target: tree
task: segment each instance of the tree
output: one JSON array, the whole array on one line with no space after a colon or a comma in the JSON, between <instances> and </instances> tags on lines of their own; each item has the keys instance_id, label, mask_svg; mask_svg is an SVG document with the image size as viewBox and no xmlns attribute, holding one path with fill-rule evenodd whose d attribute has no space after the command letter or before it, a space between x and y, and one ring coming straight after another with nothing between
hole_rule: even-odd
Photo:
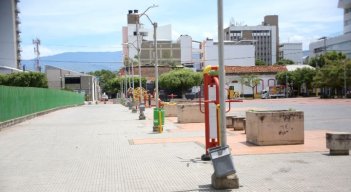
<instances>
[{"instance_id":1,"label":"tree","mask_svg":"<svg viewBox=\"0 0 351 192\"><path fill-rule=\"evenodd\" d=\"M116 84L115 79L117 79L117 74L111 71L107 70L101 70L99 71L91 72L88 74L93 75L99 78L99 83L102 90L103 93L104 91L107 95L111 96L117 93L117 91L115 91L119 89L119 81L118 84L117 82L118 86Z\"/></svg>"},{"instance_id":2,"label":"tree","mask_svg":"<svg viewBox=\"0 0 351 192\"><path fill-rule=\"evenodd\" d=\"M289 71L279 72L275 77L278 82L278 84L283 85L287 85L285 86L290 87L291 90L297 90L299 96L302 85L306 85L306 93L309 94L308 90L313 88L313 78L314 78L316 74L316 70L315 69L307 68L300 68L294 71Z\"/></svg>"},{"instance_id":3,"label":"tree","mask_svg":"<svg viewBox=\"0 0 351 192\"><path fill-rule=\"evenodd\" d=\"M171 91L177 93L175 92L180 92L183 98L185 98L185 93L186 91L194 86L198 86L201 84L202 80L202 74L200 73L195 72L190 69L176 69L166 73L162 74L159 79L160 87Z\"/></svg>"},{"instance_id":4,"label":"tree","mask_svg":"<svg viewBox=\"0 0 351 192\"><path fill-rule=\"evenodd\" d=\"M350 59L346 59L346 55L340 52L328 52L324 54L311 59L309 64L312 66L317 66L318 70L316 76L315 76L313 85L322 89L322 96L334 96L335 93L340 96L341 96L344 89L344 81L348 85L350 85L350 73L351 68Z\"/></svg>"},{"instance_id":5,"label":"tree","mask_svg":"<svg viewBox=\"0 0 351 192\"><path fill-rule=\"evenodd\" d=\"M309 65L316 68L321 68L326 65L334 63L338 61L341 61L346 59L346 55L340 52L333 51L331 52L327 52L325 53L312 58L311 59L309 62Z\"/></svg>"},{"instance_id":6,"label":"tree","mask_svg":"<svg viewBox=\"0 0 351 192\"><path fill-rule=\"evenodd\" d=\"M267 65L265 62L259 59L256 59L255 62L255 66L263 66Z\"/></svg>"},{"instance_id":7,"label":"tree","mask_svg":"<svg viewBox=\"0 0 351 192\"><path fill-rule=\"evenodd\" d=\"M0 75L0 85L12 86L25 87L34 87L47 88L48 86L48 82L46 77L45 74L37 72L23 72L19 73L13 73L4 75Z\"/></svg>"},{"instance_id":8,"label":"tree","mask_svg":"<svg viewBox=\"0 0 351 192\"><path fill-rule=\"evenodd\" d=\"M252 88L253 98L254 100L255 95L254 88L259 84L261 80L255 75L249 74L251 75L247 75L243 76L241 82L245 83L243 84L245 85Z\"/></svg>"},{"instance_id":9,"label":"tree","mask_svg":"<svg viewBox=\"0 0 351 192\"><path fill-rule=\"evenodd\" d=\"M275 64L279 65L287 65L294 64L294 61L287 59L281 59L278 61L279 62Z\"/></svg>"}]
</instances>

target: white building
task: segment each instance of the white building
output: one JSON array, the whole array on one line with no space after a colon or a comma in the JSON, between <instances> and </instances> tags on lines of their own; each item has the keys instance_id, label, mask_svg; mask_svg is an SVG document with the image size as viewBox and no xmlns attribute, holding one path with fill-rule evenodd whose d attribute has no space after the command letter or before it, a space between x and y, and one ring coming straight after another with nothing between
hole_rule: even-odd
<instances>
[{"instance_id":1,"label":"white building","mask_svg":"<svg viewBox=\"0 0 351 192\"><path fill-rule=\"evenodd\" d=\"M0 3L0 66L6 66L11 68L15 68L19 69L21 67L20 62L20 40L19 35L20 31L18 26L20 22L18 15L20 11L17 6L18 0L1 0Z\"/></svg>"},{"instance_id":2,"label":"white building","mask_svg":"<svg viewBox=\"0 0 351 192\"><path fill-rule=\"evenodd\" d=\"M339 36L333 37L323 37L318 40L318 41L310 43L309 47L310 53L310 57L315 57L315 56L325 52L326 51L333 51L342 52L348 56L350 59L351 57L351 0L339 0L338 4L338 8L340 8L344 9L344 34Z\"/></svg>"},{"instance_id":3,"label":"white building","mask_svg":"<svg viewBox=\"0 0 351 192\"><path fill-rule=\"evenodd\" d=\"M239 44L236 42L230 41L226 41L228 42L224 42L224 65L227 66L255 66L255 49L254 45L245 45ZM213 65L218 65L218 42L215 42L211 39L207 39L202 43L201 48L201 54L202 66Z\"/></svg>"},{"instance_id":4,"label":"white building","mask_svg":"<svg viewBox=\"0 0 351 192\"><path fill-rule=\"evenodd\" d=\"M147 29L143 27L143 25L138 23L139 14L137 10L132 11L130 10L127 16L128 21L128 25L122 28L123 34L123 50L124 60L131 59L135 59L138 53L136 49L140 47L140 57L142 65L154 65L155 56L154 51L154 38L153 40L154 29ZM158 61L159 65L177 64L181 64L185 65L192 63L192 37L185 35L180 36L176 42L172 40L172 25L166 25L164 26L157 26L157 39ZM136 33L137 29L139 32L139 37L138 39ZM136 40L139 39L139 42Z\"/></svg>"},{"instance_id":5,"label":"white building","mask_svg":"<svg viewBox=\"0 0 351 192\"><path fill-rule=\"evenodd\" d=\"M69 89L78 93L84 94L86 97L87 101L95 101L100 99L101 97L101 90L99 84L98 79L94 76L64 69L48 65L46 65L45 68L45 73L48 80L48 88L57 89Z\"/></svg>"},{"instance_id":6,"label":"white building","mask_svg":"<svg viewBox=\"0 0 351 192\"><path fill-rule=\"evenodd\" d=\"M279 59L287 59L291 60L296 64L302 64L303 56L302 43L282 43L279 47Z\"/></svg>"}]
</instances>

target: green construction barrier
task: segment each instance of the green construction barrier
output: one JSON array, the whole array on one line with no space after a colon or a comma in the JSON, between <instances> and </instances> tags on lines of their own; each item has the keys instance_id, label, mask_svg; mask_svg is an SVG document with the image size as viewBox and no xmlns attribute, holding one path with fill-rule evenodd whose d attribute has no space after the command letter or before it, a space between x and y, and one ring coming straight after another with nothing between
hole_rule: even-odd
<instances>
[{"instance_id":1,"label":"green construction barrier","mask_svg":"<svg viewBox=\"0 0 351 192\"><path fill-rule=\"evenodd\" d=\"M164 109L162 108L154 108L154 126L158 126L160 125L159 118L159 112L160 110L162 124L163 126L164 124L165 119L164 114Z\"/></svg>"},{"instance_id":2,"label":"green construction barrier","mask_svg":"<svg viewBox=\"0 0 351 192\"><path fill-rule=\"evenodd\" d=\"M73 92L54 89L41 88L25 87L19 87L1 86L0 84L0 122L6 121L12 119L23 116L59 107L71 106L75 105L84 104L84 95Z\"/></svg>"}]
</instances>

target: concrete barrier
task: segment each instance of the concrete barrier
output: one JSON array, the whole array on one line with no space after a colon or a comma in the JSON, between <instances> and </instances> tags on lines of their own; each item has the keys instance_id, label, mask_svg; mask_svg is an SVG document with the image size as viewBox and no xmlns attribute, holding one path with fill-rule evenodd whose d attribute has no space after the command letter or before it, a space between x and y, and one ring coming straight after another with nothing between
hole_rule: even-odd
<instances>
[{"instance_id":1,"label":"concrete barrier","mask_svg":"<svg viewBox=\"0 0 351 192\"><path fill-rule=\"evenodd\" d=\"M277 145L300 144L304 144L304 113L301 111L275 110L271 111L250 111L246 112L246 137L247 141L256 145Z\"/></svg>"},{"instance_id":2,"label":"concrete barrier","mask_svg":"<svg viewBox=\"0 0 351 192\"><path fill-rule=\"evenodd\" d=\"M245 130L246 126L246 122L245 117L233 117L232 119L234 131L238 131Z\"/></svg>"},{"instance_id":3,"label":"concrete barrier","mask_svg":"<svg viewBox=\"0 0 351 192\"><path fill-rule=\"evenodd\" d=\"M165 103L163 109L164 107L165 113L165 117L177 117L177 104L175 103Z\"/></svg>"},{"instance_id":4,"label":"concrete barrier","mask_svg":"<svg viewBox=\"0 0 351 192\"><path fill-rule=\"evenodd\" d=\"M329 132L327 133L326 134L326 146L329 150L330 148L330 155L349 155L349 151L351 148L351 133L345 132Z\"/></svg>"},{"instance_id":5,"label":"concrete barrier","mask_svg":"<svg viewBox=\"0 0 351 192\"><path fill-rule=\"evenodd\" d=\"M200 112L199 105L198 103L194 103L192 104L177 104L177 111L178 123L204 123L205 121L204 117L206 116L204 114ZM202 104L202 108L204 111L204 107Z\"/></svg>"},{"instance_id":6,"label":"concrete barrier","mask_svg":"<svg viewBox=\"0 0 351 192\"><path fill-rule=\"evenodd\" d=\"M233 118L237 116L231 115L227 115L226 118L226 127L229 128L234 128Z\"/></svg>"}]
</instances>

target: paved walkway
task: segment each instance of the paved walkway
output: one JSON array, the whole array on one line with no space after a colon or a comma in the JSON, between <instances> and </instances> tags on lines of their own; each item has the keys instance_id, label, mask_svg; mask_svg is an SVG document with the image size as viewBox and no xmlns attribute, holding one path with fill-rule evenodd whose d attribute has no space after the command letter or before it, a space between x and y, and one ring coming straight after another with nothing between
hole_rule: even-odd
<instances>
[{"instance_id":1,"label":"paved walkway","mask_svg":"<svg viewBox=\"0 0 351 192\"><path fill-rule=\"evenodd\" d=\"M106 104L88 105L57 111L22 123L6 129L0 132L0 192L11 192L92 191L110 192L121 191L212 191L210 178L213 171L212 163L200 161L200 156L204 153L203 142L203 124L176 124L172 118L167 119L164 134L152 134L152 111L148 108L146 112L147 119L143 121L138 120L138 114L133 114L126 108L120 105ZM234 160L241 187L235 191L351 191L351 156L329 156L325 147L324 130L306 131L305 145L262 147L251 146L244 144L244 136L242 132L228 131L228 140L233 151Z\"/></svg>"}]
</instances>

